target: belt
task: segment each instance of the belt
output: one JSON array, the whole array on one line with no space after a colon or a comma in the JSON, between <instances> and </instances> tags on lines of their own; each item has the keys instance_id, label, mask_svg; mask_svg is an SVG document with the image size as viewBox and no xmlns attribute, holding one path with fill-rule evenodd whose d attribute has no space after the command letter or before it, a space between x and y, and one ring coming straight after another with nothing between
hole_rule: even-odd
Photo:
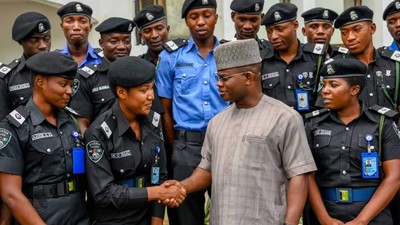
<instances>
[{"instance_id":1,"label":"belt","mask_svg":"<svg viewBox=\"0 0 400 225\"><path fill-rule=\"evenodd\" d=\"M34 198L42 196L46 198L56 198L69 195L69 194L74 193L78 191L78 188L77 181L73 180L69 181L66 181L58 183L29 186L23 187L23 191L26 197L29 198Z\"/></svg>"},{"instance_id":2,"label":"belt","mask_svg":"<svg viewBox=\"0 0 400 225\"><path fill-rule=\"evenodd\" d=\"M148 185L147 181L146 176L136 176L138 177L124 179L118 180L117 179L116 183L121 185L125 185L129 187L139 187L137 188L147 187Z\"/></svg>"},{"instance_id":3,"label":"belt","mask_svg":"<svg viewBox=\"0 0 400 225\"><path fill-rule=\"evenodd\" d=\"M341 203L364 202L369 201L376 189L376 187L370 187L366 188L322 188L320 189L321 195L324 200L333 201L340 203Z\"/></svg>"},{"instance_id":4,"label":"belt","mask_svg":"<svg viewBox=\"0 0 400 225\"><path fill-rule=\"evenodd\" d=\"M204 132L188 131L176 130L175 133L175 139L178 140L185 140L190 142L194 142L203 143L205 137L205 133Z\"/></svg>"}]
</instances>

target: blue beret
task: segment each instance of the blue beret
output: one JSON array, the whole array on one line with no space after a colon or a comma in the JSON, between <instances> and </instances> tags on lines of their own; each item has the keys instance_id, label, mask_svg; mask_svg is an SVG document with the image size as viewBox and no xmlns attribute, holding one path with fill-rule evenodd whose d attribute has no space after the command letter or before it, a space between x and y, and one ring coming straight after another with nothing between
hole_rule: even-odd
<instances>
[{"instance_id":1,"label":"blue beret","mask_svg":"<svg viewBox=\"0 0 400 225\"><path fill-rule=\"evenodd\" d=\"M47 33L50 31L51 27L50 23L47 17L37 12L28 12L23 14L22 14L16 18L12 28L12 39L18 42L34 34L42 34Z\"/></svg>"},{"instance_id":2,"label":"blue beret","mask_svg":"<svg viewBox=\"0 0 400 225\"><path fill-rule=\"evenodd\" d=\"M361 77L365 77L366 73L367 73L367 69L366 65L362 62L358 60L349 58L337 58L333 59L330 59L326 61L321 69L320 75L325 78L340 78Z\"/></svg>"},{"instance_id":3,"label":"blue beret","mask_svg":"<svg viewBox=\"0 0 400 225\"><path fill-rule=\"evenodd\" d=\"M69 2L69 3L63 6L59 9L58 9L57 13L60 17L62 19L67 16L72 15L82 15L91 18L92 12L93 12L91 7L87 5L80 2Z\"/></svg>"},{"instance_id":4,"label":"blue beret","mask_svg":"<svg viewBox=\"0 0 400 225\"><path fill-rule=\"evenodd\" d=\"M163 7L159 5L151 5L144 8L138 13L133 20L134 24L135 23L139 30L146 26L147 26L161 20L166 18Z\"/></svg>"},{"instance_id":5,"label":"blue beret","mask_svg":"<svg viewBox=\"0 0 400 225\"><path fill-rule=\"evenodd\" d=\"M244 14L261 14L263 9L264 4L264 0L233 0L230 6L230 9L233 11Z\"/></svg>"},{"instance_id":6,"label":"blue beret","mask_svg":"<svg viewBox=\"0 0 400 225\"><path fill-rule=\"evenodd\" d=\"M345 10L339 15L334 24L335 28L339 28L343 26L359 22L366 21L372 21L373 17L373 13L374 14L372 10L366 6L354 6Z\"/></svg>"},{"instance_id":7,"label":"blue beret","mask_svg":"<svg viewBox=\"0 0 400 225\"><path fill-rule=\"evenodd\" d=\"M189 11L194 9L207 8L215 8L217 7L217 3L216 0L185 0L182 7L181 18L185 18L188 12Z\"/></svg>"},{"instance_id":8,"label":"blue beret","mask_svg":"<svg viewBox=\"0 0 400 225\"><path fill-rule=\"evenodd\" d=\"M76 75L77 71L77 63L70 56L63 54L59 52L41 52L34 55L29 58L26 62L27 68L31 70L34 74L46 76L59 76L68 79L74 79Z\"/></svg>"},{"instance_id":9,"label":"blue beret","mask_svg":"<svg viewBox=\"0 0 400 225\"><path fill-rule=\"evenodd\" d=\"M261 22L262 25L269 26L282 23L289 21L295 20L297 16L297 12L298 8L293 4L289 3L278 3L274 5L267 11Z\"/></svg>"},{"instance_id":10,"label":"blue beret","mask_svg":"<svg viewBox=\"0 0 400 225\"><path fill-rule=\"evenodd\" d=\"M120 86L129 88L130 87L136 87L150 82L155 79L155 66L151 63L145 60L135 56L128 56L119 58L111 63L108 72L108 77L111 90L115 93L116 86Z\"/></svg>"},{"instance_id":11,"label":"blue beret","mask_svg":"<svg viewBox=\"0 0 400 225\"><path fill-rule=\"evenodd\" d=\"M109 18L104 21L95 28L95 30L102 34L105 33L130 33L133 31L134 25L132 21L130 20L118 17L112 17L110 18Z\"/></svg>"},{"instance_id":12,"label":"blue beret","mask_svg":"<svg viewBox=\"0 0 400 225\"><path fill-rule=\"evenodd\" d=\"M317 7L304 12L300 15L304 18L304 22L306 23L315 21L319 21L333 23L333 22L338 16L338 14L334 11L330 9L319 7Z\"/></svg>"},{"instance_id":13,"label":"blue beret","mask_svg":"<svg viewBox=\"0 0 400 225\"><path fill-rule=\"evenodd\" d=\"M400 12L400 1L396 0L396 1L391 2L386 8L383 13L383 20L386 20L387 16L395 13Z\"/></svg>"}]
</instances>

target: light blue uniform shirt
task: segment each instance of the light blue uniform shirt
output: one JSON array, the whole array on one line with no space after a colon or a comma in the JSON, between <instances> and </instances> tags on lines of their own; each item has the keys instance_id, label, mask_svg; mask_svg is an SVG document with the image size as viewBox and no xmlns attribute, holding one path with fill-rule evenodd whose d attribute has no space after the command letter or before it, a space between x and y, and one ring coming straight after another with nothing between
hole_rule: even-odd
<instances>
[{"instance_id":1,"label":"light blue uniform shirt","mask_svg":"<svg viewBox=\"0 0 400 225\"><path fill-rule=\"evenodd\" d=\"M209 121L214 116L219 112L227 107L229 103L222 100L218 91L216 74L217 70L213 51L209 52L205 60L200 54L197 47L192 38L190 38L188 44L171 53L164 51L160 54L160 58L157 70L157 85L160 97L172 99L172 106L173 118L176 123L175 128L177 130L196 131L205 132ZM220 44L216 37L214 48Z\"/></svg>"},{"instance_id":2,"label":"light blue uniform shirt","mask_svg":"<svg viewBox=\"0 0 400 225\"><path fill-rule=\"evenodd\" d=\"M398 51L400 51L400 49L394 40L391 45L387 47L391 50Z\"/></svg>"},{"instance_id":3,"label":"light blue uniform shirt","mask_svg":"<svg viewBox=\"0 0 400 225\"><path fill-rule=\"evenodd\" d=\"M102 56L99 55L95 52L93 47L89 44L88 45L88 50L85 58L81 65L78 66L78 69L82 68L88 65L100 64L102 61ZM67 44L60 52L67 55L71 56L69 49Z\"/></svg>"}]
</instances>

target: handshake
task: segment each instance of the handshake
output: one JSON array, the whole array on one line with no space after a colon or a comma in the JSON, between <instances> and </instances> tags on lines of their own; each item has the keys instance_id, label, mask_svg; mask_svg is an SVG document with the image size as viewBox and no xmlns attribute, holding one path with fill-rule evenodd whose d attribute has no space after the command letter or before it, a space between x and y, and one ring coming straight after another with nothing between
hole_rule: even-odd
<instances>
[{"instance_id":1,"label":"handshake","mask_svg":"<svg viewBox=\"0 0 400 225\"><path fill-rule=\"evenodd\" d=\"M183 184L181 182L174 180L168 180L159 186L155 187L158 189L158 195L157 199L158 203L160 203L171 208L178 207L183 202L186 197L187 193L185 188Z\"/></svg>"}]
</instances>

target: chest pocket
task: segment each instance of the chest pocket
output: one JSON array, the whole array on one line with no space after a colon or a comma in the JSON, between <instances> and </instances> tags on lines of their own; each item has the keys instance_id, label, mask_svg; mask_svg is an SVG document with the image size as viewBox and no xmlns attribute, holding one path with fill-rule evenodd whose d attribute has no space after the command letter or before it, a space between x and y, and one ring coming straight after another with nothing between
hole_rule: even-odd
<instances>
[{"instance_id":1,"label":"chest pocket","mask_svg":"<svg viewBox=\"0 0 400 225\"><path fill-rule=\"evenodd\" d=\"M134 154L132 150L126 149L128 150L124 150L117 152L113 151L109 153L111 168L112 166L113 173L116 179L122 179L133 178L135 175L137 165L136 161L137 161L136 157L141 157L139 156L134 156Z\"/></svg>"},{"instance_id":2,"label":"chest pocket","mask_svg":"<svg viewBox=\"0 0 400 225\"><path fill-rule=\"evenodd\" d=\"M179 68L176 68L175 81L175 85L181 94L186 95L192 93L195 88L197 84L196 79L196 71L194 67L183 67Z\"/></svg>"},{"instance_id":3,"label":"chest pocket","mask_svg":"<svg viewBox=\"0 0 400 225\"><path fill-rule=\"evenodd\" d=\"M241 155L241 159L242 161L241 166L247 169L252 170L260 170L263 166L267 160L267 158L266 154L269 150L268 151L269 146L267 140L265 136L248 134L242 137L242 142L245 147L242 152Z\"/></svg>"},{"instance_id":4,"label":"chest pocket","mask_svg":"<svg viewBox=\"0 0 400 225\"><path fill-rule=\"evenodd\" d=\"M35 140L30 143L34 151L30 153L34 156L29 158L38 161L35 163L40 163L40 174L51 175L56 176L65 173L65 156L61 141L59 137L49 137ZM36 162L31 162L34 163Z\"/></svg>"},{"instance_id":5,"label":"chest pocket","mask_svg":"<svg viewBox=\"0 0 400 225\"><path fill-rule=\"evenodd\" d=\"M314 153L317 157L324 153L324 150L327 150L330 144L331 139L331 135L314 135L314 137L312 149Z\"/></svg>"},{"instance_id":6,"label":"chest pocket","mask_svg":"<svg viewBox=\"0 0 400 225\"><path fill-rule=\"evenodd\" d=\"M115 97L109 87L102 90L98 90L98 91L92 93L93 97L93 103L96 105L100 105L106 103L111 100Z\"/></svg>"},{"instance_id":7,"label":"chest pocket","mask_svg":"<svg viewBox=\"0 0 400 225\"><path fill-rule=\"evenodd\" d=\"M358 139L358 147L362 149L360 150L363 152L367 152L368 150L368 143L365 139L365 134L359 134ZM370 144L371 148L371 151L378 151L378 137L374 135L373 139Z\"/></svg>"},{"instance_id":8,"label":"chest pocket","mask_svg":"<svg viewBox=\"0 0 400 225\"><path fill-rule=\"evenodd\" d=\"M22 89L10 92L11 94L11 100L13 108L15 108L20 105L25 105L29 99L32 94L32 89L29 87L30 88Z\"/></svg>"},{"instance_id":9,"label":"chest pocket","mask_svg":"<svg viewBox=\"0 0 400 225\"><path fill-rule=\"evenodd\" d=\"M272 91L277 85L279 82L279 73L277 72L273 72L275 73L263 74L262 77L262 83L263 89L267 91L268 92Z\"/></svg>"}]
</instances>

